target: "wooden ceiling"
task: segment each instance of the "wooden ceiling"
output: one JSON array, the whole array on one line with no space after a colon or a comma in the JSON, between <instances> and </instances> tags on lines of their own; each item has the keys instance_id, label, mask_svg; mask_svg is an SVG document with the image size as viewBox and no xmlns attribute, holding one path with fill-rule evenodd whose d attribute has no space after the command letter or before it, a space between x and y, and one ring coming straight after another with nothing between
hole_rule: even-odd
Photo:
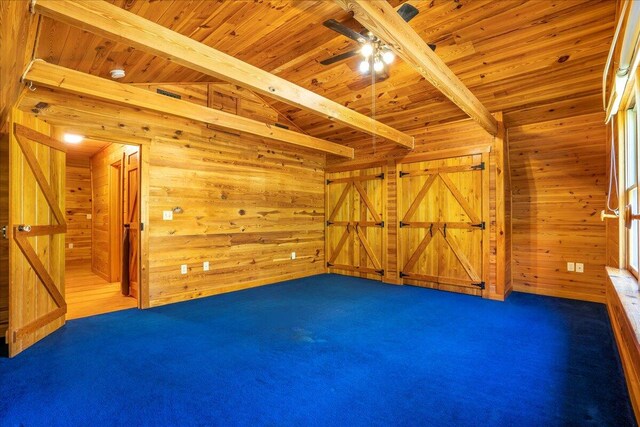
<instances>
[{"instance_id":1,"label":"wooden ceiling","mask_svg":"<svg viewBox=\"0 0 640 427\"><path fill-rule=\"evenodd\" d=\"M615 2L610 0L409 0L421 13L409 23L424 40L437 45L436 53L491 112L504 111L507 121L516 124L600 111L601 76L614 29ZM359 31L363 27L332 1L269 1L111 0L116 5L174 30L311 90L405 132L418 133L427 125L466 118L465 114L428 83L412 68L398 60L391 66L391 78L374 85L357 71L358 57L328 66L321 65L318 61L354 48L356 43L324 27L321 23L331 17ZM36 56L49 62L107 78L111 69L122 66L127 72L124 83L208 82L211 78L169 62L66 25L43 18ZM270 101L272 106L310 135L337 142L346 142L372 137L277 101ZM391 4L398 7L403 1L395 0Z\"/></svg>"}]
</instances>

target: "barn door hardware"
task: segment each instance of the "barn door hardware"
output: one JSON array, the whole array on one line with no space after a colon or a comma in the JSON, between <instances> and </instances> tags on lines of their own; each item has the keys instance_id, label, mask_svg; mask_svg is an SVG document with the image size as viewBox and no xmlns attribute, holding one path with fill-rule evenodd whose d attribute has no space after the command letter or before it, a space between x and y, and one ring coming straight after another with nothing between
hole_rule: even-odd
<instances>
[{"instance_id":1,"label":"barn door hardware","mask_svg":"<svg viewBox=\"0 0 640 427\"><path fill-rule=\"evenodd\" d=\"M481 289L482 290L486 289L485 288L485 283L483 280L482 282L476 283L472 283L472 285L477 287Z\"/></svg>"},{"instance_id":2,"label":"barn door hardware","mask_svg":"<svg viewBox=\"0 0 640 427\"><path fill-rule=\"evenodd\" d=\"M335 264L333 264L329 262L327 262L326 265L327 267L331 267Z\"/></svg>"},{"instance_id":3,"label":"barn door hardware","mask_svg":"<svg viewBox=\"0 0 640 427\"><path fill-rule=\"evenodd\" d=\"M408 277L409 275L402 272L399 272L399 277L401 278Z\"/></svg>"},{"instance_id":4,"label":"barn door hardware","mask_svg":"<svg viewBox=\"0 0 640 427\"><path fill-rule=\"evenodd\" d=\"M379 269L381 270L376 270L376 273L380 275L380 276L384 276L385 270L383 269Z\"/></svg>"},{"instance_id":5,"label":"barn door hardware","mask_svg":"<svg viewBox=\"0 0 640 427\"><path fill-rule=\"evenodd\" d=\"M471 168L471 169L476 170L485 170L485 162L481 162L481 163L477 165L473 165Z\"/></svg>"},{"instance_id":6,"label":"barn door hardware","mask_svg":"<svg viewBox=\"0 0 640 427\"><path fill-rule=\"evenodd\" d=\"M384 228L385 224L385 223L386 222L382 221L375 224L375 225L379 227Z\"/></svg>"},{"instance_id":7,"label":"barn door hardware","mask_svg":"<svg viewBox=\"0 0 640 427\"><path fill-rule=\"evenodd\" d=\"M144 231L144 224L142 221L140 224L140 231Z\"/></svg>"},{"instance_id":8,"label":"barn door hardware","mask_svg":"<svg viewBox=\"0 0 640 427\"><path fill-rule=\"evenodd\" d=\"M429 231L430 237L433 237L433 223L431 223L429 227Z\"/></svg>"},{"instance_id":9,"label":"barn door hardware","mask_svg":"<svg viewBox=\"0 0 640 427\"><path fill-rule=\"evenodd\" d=\"M385 172L381 173L378 175L376 175L376 178L384 180L385 178L385 173L383 173Z\"/></svg>"},{"instance_id":10,"label":"barn door hardware","mask_svg":"<svg viewBox=\"0 0 640 427\"><path fill-rule=\"evenodd\" d=\"M30 232L31 230L31 226L29 225L19 225L17 228L18 231L21 232Z\"/></svg>"},{"instance_id":11,"label":"barn door hardware","mask_svg":"<svg viewBox=\"0 0 640 427\"><path fill-rule=\"evenodd\" d=\"M405 227L410 226L410 224L402 221L399 222L399 227L401 228Z\"/></svg>"},{"instance_id":12,"label":"barn door hardware","mask_svg":"<svg viewBox=\"0 0 640 427\"><path fill-rule=\"evenodd\" d=\"M326 181L326 185L328 185L332 183L334 181L327 179Z\"/></svg>"},{"instance_id":13,"label":"barn door hardware","mask_svg":"<svg viewBox=\"0 0 640 427\"><path fill-rule=\"evenodd\" d=\"M2 236L4 239L8 239L7 234L7 230L8 226L3 226L2 229Z\"/></svg>"},{"instance_id":14,"label":"barn door hardware","mask_svg":"<svg viewBox=\"0 0 640 427\"><path fill-rule=\"evenodd\" d=\"M405 176L410 175L410 172L399 171L399 177L401 178Z\"/></svg>"},{"instance_id":15,"label":"barn door hardware","mask_svg":"<svg viewBox=\"0 0 640 427\"><path fill-rule=\"evenodd\" d=\"M482 222L477 224L473 224L470 226L480 228L481 230L485 230L486 226L484 221Z\"/></svg>"},{"instance_id":16,"label":"barn door hardware","mask_svg":"<svg viewBox=\"0 0 640 427\"><path fill-rule=\"evenodd\" d=\"M447 226L446 222L443 227L443 233L445 240L447 236L446 234Z\"/></svg>"},{"instance_id":17,"label":"barn door hardware","mask_svg":"<svg viewBox=\"0 0 640 427\"><path fill-rule=\"evenodd\" d=\"M331 221L326 221L326 225L329 226L333 224L335 224Z\"/></svg>"}]
</instances>

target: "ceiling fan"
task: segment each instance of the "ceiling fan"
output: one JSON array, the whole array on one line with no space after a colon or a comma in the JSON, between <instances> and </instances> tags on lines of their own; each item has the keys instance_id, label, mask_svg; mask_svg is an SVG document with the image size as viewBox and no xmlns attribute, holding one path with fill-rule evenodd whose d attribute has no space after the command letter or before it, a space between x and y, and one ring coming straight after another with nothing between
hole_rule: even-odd
<instances>
[{"instance_id":1,"label":"ceiling fan","mask_svg":"<svg viewBox=\"0 0 640 427\"><path fill-rule=\"evenodd\" d=\"M323 23L324 26L345 36L361 44L358 48L320 61L321 65L329 65L352 57L358 55L362 55L363 60L360 64L359 68L362 73L366 75L373 71L377 77L383 79L388 77L388 66L394 59L394 55L390 48L381 40L366 29L359 33L352 29L347 27L332 18ZM409 3L404 3L396 12L407 22L414 18L420 11ZM427 44L431 49L435 51L436 44Z\"/></svg>"}]
</instances>

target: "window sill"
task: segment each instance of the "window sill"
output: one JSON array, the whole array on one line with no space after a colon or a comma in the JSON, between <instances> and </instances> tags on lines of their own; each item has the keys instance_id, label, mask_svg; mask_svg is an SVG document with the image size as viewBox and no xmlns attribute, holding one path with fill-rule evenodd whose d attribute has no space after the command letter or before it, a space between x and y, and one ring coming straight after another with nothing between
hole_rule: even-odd
<instances>
[{"instance_id":1,"label":"window sill","mask_svg":"<svg viewBox=\"0 0 640 427\"><path fill-rule=\"evenodd\" d=\"M606 267L608 276L619 299L635 335L637 341L640 342L640 291L638 282L634 276L628 271L610 267Z\"/></svg>"}]
</instances>

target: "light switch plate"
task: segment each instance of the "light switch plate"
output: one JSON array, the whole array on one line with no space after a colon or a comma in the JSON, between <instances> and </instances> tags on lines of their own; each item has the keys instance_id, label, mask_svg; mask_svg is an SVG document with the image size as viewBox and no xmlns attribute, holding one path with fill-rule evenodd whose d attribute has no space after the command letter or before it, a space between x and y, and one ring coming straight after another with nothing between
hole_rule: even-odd
<instances>
[{"instance_id":1,"label":"light switch plate","mask_svg":"<svg viewBox=\"0 0 640 427\"><path fill-rule=\"evenodd\" d=\"M575 263L573 262L567 262L567 271L572 272L576 271L575 270Z\"/></svg>"},{"instance_id":2,"label":"light switch plate","mask_svg":"<svg viewBox=\"0 0 640 427\"><path fill-rule=\"evenodd\" d=\"M296 259L296 252L291 252L291 259L294 260Z\"/></svg>"},{"instance_id":3,"label":"light switch plate","mask_svg":"<svg viewBox=\"0 0 640 427\"><path fill-rule=\"evenodd\" d=\"M582 263L576 263L576 272L581 273L585 272L584 271L584 264Z\"/></svg>"},{"instance_id":4,"label":"light switch plate","mask_svg":"<svg viewBox=\"0 0 640 427\"><path fill-rule=\"evenodd\" d=\"M171 210L165 210L167 211L163 211L163 220L173 220L173 211Z\"/></svg>"},{"instance_id":5,"label":"light switch plate","mask_svg":"<svg viewBox=\"0 0 640 427\"><path fill-rule=\"evenodd\" d=\"M204 261L203 264L203 271L209 271L210 267L209 265L209 261Z\"/></svg>"},{"instance_id":6,"label":"light switch plate","mask_svg":"<svg viewBox=\"0 0 640 427\"><path fill-rule=\"evenodd\" d=\"M184 265L181 265L181 274L187 274L188 268L186 264L182 264Z\"/></svg>"}]
</instances>

